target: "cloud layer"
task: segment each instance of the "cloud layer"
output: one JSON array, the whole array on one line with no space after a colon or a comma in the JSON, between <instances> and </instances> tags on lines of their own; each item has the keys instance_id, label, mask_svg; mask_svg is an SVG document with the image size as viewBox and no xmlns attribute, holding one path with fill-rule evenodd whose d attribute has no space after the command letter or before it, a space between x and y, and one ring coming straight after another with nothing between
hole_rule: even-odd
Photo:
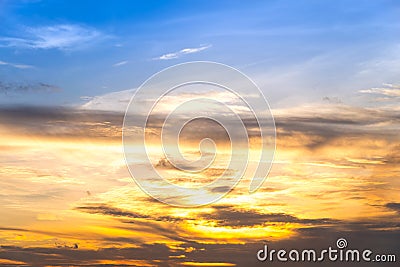
<instances>
[{"instance_id":1,"label":"cloud layer","mask_svg":"<svg viewBox=\"0 0 400 267\"><path fill-rule=\"evenodd\" d=\"M255 254L265 243L274 248L324 248L334 245L338 237L345 237L353 247L362 248L367 246L375 251L393 253L397 251L400 226L398 222L399 212L398 184L400 143L398 132L400 117L397 110L358 108L335 103L317 106L304 106L274 111L277 125L277 155L269 177L259 191L249 197L246 177L223 199L216 204L195 209L184 209L167 206L150 198L134 185L125 165L120 141L123 112L74 108L4 107L0 109L0 158L4 165L0 170L0 194L2 215L0 225L13 226L0 228L0 238L2 245L0 249L0 265L16 265L37 266L42 264L53 265L98 266L175 266L220 263L242 266L253 266L257 264ZM158 157L154 162L160 171L169 172L174 181L187 178ZM151 127L155 135L162 125L156 119ZM218 175L219 169L209 169L208 179ZM256 123L250 120L245 123L251 130ZM250 160L249 169L255 164Z\"/></svg>"}]
</instances>

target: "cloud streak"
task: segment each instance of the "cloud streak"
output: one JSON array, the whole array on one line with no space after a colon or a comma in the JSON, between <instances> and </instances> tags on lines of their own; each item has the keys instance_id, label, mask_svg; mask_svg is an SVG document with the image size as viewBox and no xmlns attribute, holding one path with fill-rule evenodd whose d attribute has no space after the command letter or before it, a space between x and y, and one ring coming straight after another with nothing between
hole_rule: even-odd
<instances>
[{"instance_id":1,"label":"cloud streak","mask_svg":"<svg viewBox=\"0 0 400 267\"><path fill-rule=\"evenodd\" d=\"M32 68L35 66L25 64L9 63L11 62L1 61L0 59L0 67L1 65L5 66L9 66L20 69L27 69Z\"/></svg>"},{"instance_id":2,"label":"cloud streak","mask_svg":"<svg viewBox=\"0 0 400 267\"><path fill-rule=\"evenodd\" d=\"M104 38L104 34L95 29L73 24L60 24L56 25L39 27L31 27L25 28L22 32L21 36L11 37L0 37L0 47L9 47L31 49L50 49L71 50L83 47Z\"/></svg>"},{"instance_id":3,"label":"cloud streak","mask_svg":"<svg viewBox=\"0 0 400 267\"><path fill-rule=\"evenodd\" d=\"M189 54L197 53L203 51L212 47L212 45L205 45L195 48L185 48L175 52L164 54L158 57L154 58L156 60L168 60L180 58L182 56Z\"/></svg>"},{"instance_id":4,"label":"cloud streak","mask_svg":"<svg viewBox=\"0 0 400 267\"><path fill-rule=\"evenodd\" d=\"M129 62L127 61L123 61L116 63L111 66L116 67L117 67L125 65Z\"/></svg>"}]
</instances>

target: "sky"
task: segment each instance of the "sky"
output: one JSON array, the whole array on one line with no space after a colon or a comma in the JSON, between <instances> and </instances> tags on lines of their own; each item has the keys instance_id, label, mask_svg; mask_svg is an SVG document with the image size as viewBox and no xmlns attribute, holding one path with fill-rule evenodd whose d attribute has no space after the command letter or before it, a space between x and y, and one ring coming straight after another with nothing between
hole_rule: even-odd
<instances>
[{"instance_id":1,"label":"sky","mask_svg":"<svg viewBox=\"0 0 400 267\"><path fill-rule=\"evenodd\" d=\"M377 253L396 254L399 261L400 219L400 26L400 4L396 1L116 1L0 1L0 266L264 266L269 263L257 262L256 253L266 244L272 248L322 249L335 245L337 238L346 238L350 248L370 249ZM132 96L150 76L168 67L190 61L211 61L229 65L244 73L256 83L268 101L276 124L276 144L275 157L269 175L257 192L249 194L250 174L258 165L257 158L251 158L243 179L229 194L215 203L195 208L174 207L157 201L143 192L133 180L126 165L122 140L124 113ZM207 134L216 141L218 156L210 167L198 173L183 173L166 159L158 147L164 124L156 117L149 127L152 166L175 184L204 185L226 172L234 176L238 170L228 168L223 164L233 154L220 126L201 122L184 130L180 148L191 158L199 155L199 141ZM176 103L202 93L198 92L177 92L158 107L161 115L167 113ZM245 129L251 133L250 153L260 153L258 134L254 120L248 120ZM232 105L237 114L242 115L243 106L239 106L225 93L206 90L207 95ZM276 266L307 266L311 264L286 262ZM371 263L367 266L396 266L396 263ZM135 163L140 168L143 159L133 153ZM151 95L142 94L143 101L152 101ZM341 263L325 262L324 266L340 266ZM349 266L366 266L360 262ZM210 196L219 192L207 191ZM134 114L134 122L141 114Z\"/></svg>"},{"instance_id":2,"label":"sky","mask_svg":"<svg viewBox=\"0 0 400 267\"><path fill-rule=\"evenodd\" d=\"M336 96L354 93L360 90L397 82L399 51L398 23L399 7L396 1L309 1L255 1L248 5L237 1L167 1L128 1L121 3L112 2L99 4L95 1L80 2L48 1L3 1L1 5L0 51L2 87L3 95L1 102L5 104L50 105L80 105L86 98L139 87L148 77L166 67L179 63L197 60L216 61L235 67L251 76L263 90L273 106L290 105L293 99L315 100L325 96ZM32 92L26 93L23 86L30 86Z\"/></svg>"}]
</instances>

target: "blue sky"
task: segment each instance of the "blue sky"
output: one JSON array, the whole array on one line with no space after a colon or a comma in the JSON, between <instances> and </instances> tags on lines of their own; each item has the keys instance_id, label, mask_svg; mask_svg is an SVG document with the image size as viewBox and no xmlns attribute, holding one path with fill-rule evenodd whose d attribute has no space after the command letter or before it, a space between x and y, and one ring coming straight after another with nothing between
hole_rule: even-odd
<instances>
[{"instance_id":1,"label":"blue sky","mask_svg":"<svg viewBox=\"0 0 400 267\"><path fill-rule=\"evenodd\" d=\"M47 105L79 105L85 102L83 96L96 96L137 87L151 75L171 65L194 60L209 60L228 64L244 72L257 82L273 106L287 103L316 100L326 96L344 98L348 94L387 84L399 84L400 58L400 4L396 1L162 1L124 1L101 3L93 1L10 1L0 0L0 80L2 88L0 104Z\"/></svg>"}]
</instances>

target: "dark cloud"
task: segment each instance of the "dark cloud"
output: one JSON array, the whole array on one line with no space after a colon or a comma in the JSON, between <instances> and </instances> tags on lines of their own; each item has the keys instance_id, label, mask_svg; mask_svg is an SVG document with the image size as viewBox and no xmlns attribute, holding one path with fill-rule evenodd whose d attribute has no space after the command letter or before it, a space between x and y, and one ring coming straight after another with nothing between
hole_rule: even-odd
<instances>
[{"instance_id":1,"label":"dark cloud","mask_svg":"<svg viewBox=\"0 0 400 267\"><path fill-rule=\"evenodd\" d=\"M179 255L179 252L173 251L163 244L154 244L148 245L144 244L139 247L125 248L100 248L96 250L78 249L65 247L53 248L40 248L36 247L30 248L24 248L12 246L0 246L0 259L5 259L27 263L23 265L19 264L15 266L47 266L51 265L62 266L141 266L140 262L123 264L124 263L105 263L114 261L121 262L125 259L128 263L129 260L142 261L148 264L158 265L157 261L162 263L158 266L168 266L168 262L171 256ZM2 265L0 260L0 266L10 266L8 265Z\"/></svg>"},{"instance_id":2,"label":"dark cloud","mask_svg":"<svg viewBox=\"0 0 400 267\"><path fill-rule=\"evenodd\" d=\"M400 203L393 202L391 203L387 203L385 206L385 207L393 210L398 212L399 214L400 212Z\"/></svg>"},{"instance_id":3,"label":"dark cloud","mask_svg":"<svg viewBox=\"0 0 400 267\"><path fill-rule=\"evenodd\" d=\"M343 232L330 228L312 228L312 231L308 231L309 236L301 237L297 236L290 238L273 241L268 240L235 244L231 243L201 243L190 241L174 245L180 249L171 248L163 244L132 244L136 247L118 248L100 248L91 250L87 249L59 248L40 248L36 247L26 248L11 246L0 246L0 258L15 261L25 262L27 264L15 266L116 266L140 266L140 263L121 264L112 263L112 261L132 260L139 261L156 266L183 266L185 262L197 262L202 263L219 262L230 263L240 267L255 266L323 266L343 266L341 262L331 262L327 260L322 263L302 262L259 262L256 257L256 253L267 243L269 249L279 250L284 249L288 251L292 249L313 249L320 251L329 247L336 248L336 242L338 238L346 238L349 248L362 250L369 249L376 254L395 254L397 259L399 258L398 245L400 233L391 231L384 232L376 231L366 231ZM345 266L383 266L382 263L346 262ZM385 263L384 266L397 266L398 262ZM106 259L109 263L100 263Z\"/></svg>"},{"instance_id":4,"label":"dark cloud","mask_svg":"<svg viewBox=\"0 0 400 267\"><path fill-rule=\"evenodd\" d=\"M400 124L400 113L396 111L384 111L346 107L348 108L338 107L328 112L316 112L311 116L309 112L303 114L299 113L275 116L277 131L278 146L289 146L293 145L300 146L310 149L315 149L328 144L333 141L345 138L346 140L365 138L373 140L379 139L391 142L399 142L398 133L393 126ZM7 127L12 131L25 134L62 137L111 138L121 138L122 126L124 114L120 112L85 110L77 108L45 107L0 107L0 124ZM209 120L198 119L183 129L180 137L182 141L196 143L206 137L210 138L219 144L229 142L229 138L223 128ZM159 138L164 120L164 116L152 115L147 122L148 131L145 131L149 138L154 137ZM259 137L258 122L253 119L245 119L244 123L251 139ZM135 121L142 115L138 114L132 118L132 128L124 129L129 136L129 131L135 131L135 127L140 127L140 125L135 125ZM286 141L289 137L297 143ZM40 88L48 88L43 83ZM397 151L392 158L395 158Z\"/></svg>"},{"instance_id":5,"label":"dark cloud","mask_svg":"<svg viewBox=\"0 0 400 267\"><path fill-rule=\"evenodd\" d=\"M275 120L278 142L282 141L281 145L285 146L292 145L288 142L284 142L289 138L294 138L299 142L297 145L313 150L324 146L337 140L344 140L359 139L363 138L372 140L376 139L385 140L391 142L398 142L399 138L396 126L400 125L400 111L393 109L373 109L329 104L325 107L306 108L284 113L275 115ZM225 134L225 130L209 120L205 119L197 119L194 123L185 127L182 133L182 140L189 141L201 140L203 138L208 137L215 141L226 142L230 140ZM260 137L259 122L253 118L244 117L243 122L251 139ZM157 115L152 115L149 120L147 126L152 129L151 134L160 135L160 129L164 123L163 116ZM273 126L268 120L262 123ZM230 123L229 118L226 122Z\"/></svg>"},{"instance_id":6,"label":"dark cloud","mask_svg":"<svg viewBox=\"0 0 400 267\"><path fill-rule=\"evenodd\" d=\"M0 231L23 231L27 232L28 230L20 228L4 227L0 227Z\"/></svg>"},{"instance_id":7,"label":"dark cloud","mask_svg":"<svg viewBox=\"0 0 400 267\"><path fill-rule=\"evenodd\" d=\"M157 218L134 211L118 209L105 204L92 204L76 208L84 212L107 215L115 217L126 225L118 228L136 231L147 232L165 237L176 242L173 248L160 244L145 244L140 240L130 237L119 236L102 238L108 247L93 249L82 248L78 241L77 246L70 244L47 248L0 246L0 259L23 262L27 264L19 266L141 266L138 262L126 264L111 262L126 260L143 261L143 263L159 266L182 266L184 262L222 262L231 263L237 266L265 266L269 262L258 262L256 258L257 251L263 248L264 244L268 244L270 249L284 249L289 250L295 248L299 250L312 248L318 251L336 246L336 239L345 238L352 249L371 249L374 253L389 254L396 254L399 258L398 241L400 237L400 226L398 222L385 221L375 218L370 221L351 222L326 219L303 219L283 213L264 214L249 210L235 210L233 206L225 205L213 205L214 212L199 214L199 218L216 221L219 226L239 227L244 226L254 226L266 223L270 224L279 223L296 223L303 224L303 227L297 229L297 234L290 237L278 240L271 240L267 235L264 240L243 242L237 244L224 242L218 243L203 242L195 236L182 235L182 231L176 223L166 224L175 220L167 216ZM311 266L316 265L308 262L302 263L295 263L291 262L281 263L275 262L274 266ZM0 230L11 231L28 231L20 228L4 228ZM132 244L132 247L122 248L112 247L113 244L117 246L121 244ZM364 262L358 263L346 263L346 266L365 266ZM323 266L338 266L338 262L332 262L326 261ZM388 203L388 207L398 207L397 203ZM381 266L381 264L371 263L367 266ZM384 266L396 266L396 263L389 263ZM107 260L108 264L100 262Z\"/></svg>"},{"instance_id":8,"label":"dark cloud","mask_svg":"<svg viewBox=\"0 0 400 267\"><path fill-rule=\"evenodd\" d=\"M96 206L81 206L74 208L77 210L93 214L99 214L112 216L119 217L140 218L150 218L149 216L130 211L126 211L116 208L105 205L98 205Z\"/></svg>"},{"instance_id":9,"label":"dark cloud","mask_svg":"<svg viewBox=\"0 0 400 267\"><path fill-rule=\"evenodd\" d=\"M227 186L218 186L220 187L216 187L212 188L211 192L215 193L219 193L223 192L221 193L229 192L231 189L231 187Z\"/></svg>"},{"instance_id":10,"label":"dark cloud","mask_svg":"<svg viewBox=\"0 0 400 267\"><path fill-rule=\"evenodd\" d=\"M87 204L89 205L76 207L75 209L86 213L107 215L121 219L124 223L140 223L137 221L128 221L125 219L143 219L142 223L159 222L170 222L174 223L191 220L201 219L215 222L219 226L225 226L237 228L267 224L288 223L294 223L308 227L303 229L326 227L346 229L346 231L350 231L363 229L365 231L377 229L400 229L400 223L395 221L390 221L390 218L374 218L369 221L345 221L328 218L315 218L311 219L301 218L285 213L263 213L253 210L241 210L229 205L212 205L213 212L205 213L199 213L196 218L188 217L176 217L167 215L157 216L140 213L135 211L116 208L106 204ZM396 210L400 210L400 203L389 203L384 206ZM300 230L304 228L300 227Z\"/></svg>"},{"instance_id":11,"label":"dark cloud","mask_svg":"<svg viewBox=\"0 0 400 267\"><path fill-rule=\"evenodd\" d=\"M8 82L0 81L0 92L4 94L9 96L28 93L51 93L63 91L60 87L46 83L41 82L31 83L24 83Z\"/></svg>"},{"instance_id":12,"label":"dark cloud","mask_svg":"<svg viewBox=\"0 0 400 267\"><path fill-rule=\"evenodd\" d=\"M216 222L218 226L240 227L262 225L266 223L295 223L307 225L319 225L323 224L330 225L339 222L328 218L308 219L303 219L284 213L271 213L265 214L250 210L237 210L230 206L214 206L214 212L210 213L202 213L198 215L199 218ZM192 220L195 218L187 218L167 216L157 216L149 215L133 211L124 210L104 204L95 205L90 205L75 207L76 210L92 214L101 214L121 218L146 219L153 221L168 222L176 222L188 220Z\"/></svg>"},{"instance_id":13,"label":"dark cloud","mask_svg":"<svg viewBox=\"0 0 400 267\"><path fill-rule=\"evenodd\" d=\"M396 146L387 154L383 160L384 163L386 164L390 164L394 165L399 166L400 162L400 145L399 145L397 146Z\"/></svg>"},{"instance_id":14,"label":"dark cloud","mask_svg":"<svg viewBox=\"0 0 400 267\"><path fill-rule=\"evenodd\" d=\"M185 218L166 215L150 215L132 211L124 210L104 204L93 204L91 205L81 206L74 209L91 214L98 214L111 216L117 219L125 225L120 227L121 229L125 229L129 231L136 231L146 233L156 234L178 242L187 242L191 241L190 239L182 236L181 230L178 226L177 223L184 221L196 220L193 218ZM119 243L133 240L123 237L108 238L107 241ZM159 204L159 202L152 204L155 205Z\"/></svg>"},{"instance_id":15,"label":"dark cloud","mask_svg":"<svg viewBox=\"0 0 400 267\"><path fill-rule=\"evenodd\" d=\"M256 211L248 210L237 210L230 206L214 206L214 212L201 214L200 217L207 220L211 220L216 221L218 226L241 227L261 225L268 223L270 224L279 223L288 223L311 224L319 225L322 224L331 224L337 222L333 220L328 218L314 219L301 219L291 215L283 213L260 213Z\"/></svg>"},{"instance_id":16,"label":"dark cloud","mask_svg":"<svg viewBox=\"0 0 400 267\"><path fill-rule=\"evenodd\" d=\"M167 221L174 222L182 219L170 216L157 216L157 217L133 211L124 210L103 204L95 205L97 204L94 205L80 206L75 208L76 210L92 214L99 214L111 216L116 217L121 217L139 219L151 219L154 221Z\"/></svg>"},{"instance_id":17,"label":"dark cloud","mask_svg":"<svg viewBox=\"0 0 400 267\"><path fill-rule=\"evenodd\" d=\"M337 221L328 218L312 219L301 219L294 216L283 213L271 213L265 214L250 210L237 210L230 206L215 205L217 206L213 206L214 212L208 213L201 213L195 217L202 219L216 222L217 226L241 227L262 225L267 223L271 224L280 223L295 223L307 225L331 225L337 222ZM192 220L197 218L187 218L167 216L156 216L139 213L139 212L124 210L104 204L96 205L89 205L76 207L75 209L86 213L107 215L123 219L141 219L145 223L150 223L150 221L157 222L178 222ZM128 221L124 220L124 222L131 223L139 223L137 220L133 221Z\"/></svg>"},{"instance_id":18,"label":"dark cloud","mask_svg":"<svg viewBox=\"0 0 400 267\"><path fill-rule=\"evenodd\" d=\"M377 139L392 142L399 142L399 137L396 128L400 123L400 111L393 109L375 109L355 107L343 105L328 105L326 106L308 107L297 110L293 110L292 114L289 109L283 114L279 114L275 116L277 131L277 139L282 141L280 146L290 146L289 142L285 142L286 138L297 137L296 141L299 142L294 145L304 147L313 150L338 140L355 140L363 138L373 140Z\"/></svg>"},{"instance_id":19,"label":"dark cloud","mask_svg":"<svg viewBox=\"0 0 400 267\"><path fill-rule=\"evenodd\" d=\"M16 134L35 135L48 137L81 138L121 138L121 127L123 119L123 114L115 112L97 111L90 111L73 108L59 107L4 107L0 108L0 125L6 126L10 131Z\"/></svg>"}]
</instances>

